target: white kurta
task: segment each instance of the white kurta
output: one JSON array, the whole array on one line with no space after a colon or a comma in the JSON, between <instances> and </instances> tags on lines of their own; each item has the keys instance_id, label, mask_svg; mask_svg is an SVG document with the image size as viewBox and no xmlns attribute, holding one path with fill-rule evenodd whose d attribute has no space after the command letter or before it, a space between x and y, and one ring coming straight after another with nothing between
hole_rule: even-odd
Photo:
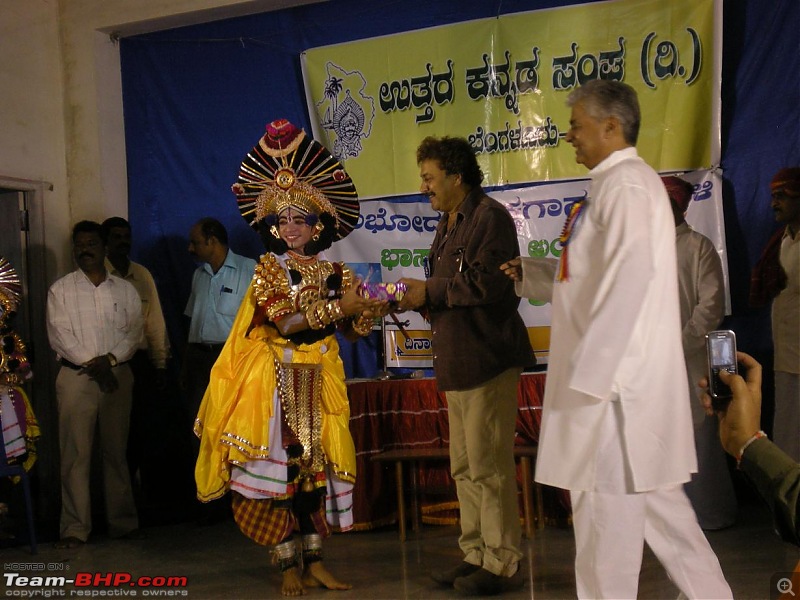
<instances>
[{"instance_id":1,"label":"white kurta","mask_svg":"<svg viewBox=\"0 0 800 600\"><path fill-rule=\"evenodd\" d=\"M586 206L569 247L569 282L554 282L550 357L536 472L537 482L572 490L629 493L668 487L688 481L696 465L686 370L683 357L678 299L674 222L667 194L659 177L630 147L613 153L590 172L591 182ZM626 481L610 488L608 480L597 480L604 461L610 459L597 446L612 435L621 437ZM516 289L521 296L536 297L524 285L537 261L523 260L524 280ZM617 412L611 403L619 401Z\"/></svg>"},{"instance_id":2,"label":"white kurta","mask_svg":"<svg viewBox=\"0 0 800 600\"><path fill-rule=\"evenodd\" d=\"M707 374L707 357L705 341L705 335L718 327L725 315L725 296L724 279L721 261L713 244L708 238L693 229L685 222L676 227L676 241L680 314L682 326L682 340L689 379L690 402L694 423L698 424L705 420L705 414L700 399L699 379Z\"/></svg>"},{"instance_id":3,"label":"white kurta","mask_svg":"<svg viewBox=\"0 0 800 600\"><path fill-rule=\"evenodd\" d=\"M695 445L698 463L698 471L684 489L691 502L700 524L704 529L718 529L734 524L738 508L734 489L727 465L726 456L719 439L717 417L705 415L700 399L701 392L696 382L708 372L705 334L718 327L725 315L725 294L723 270L720 258L712 242L684 222L676 227L676 241L680 313L683 326L682 338L689 381L690 404L695 430Z\"/></svg>"}]
</instances>

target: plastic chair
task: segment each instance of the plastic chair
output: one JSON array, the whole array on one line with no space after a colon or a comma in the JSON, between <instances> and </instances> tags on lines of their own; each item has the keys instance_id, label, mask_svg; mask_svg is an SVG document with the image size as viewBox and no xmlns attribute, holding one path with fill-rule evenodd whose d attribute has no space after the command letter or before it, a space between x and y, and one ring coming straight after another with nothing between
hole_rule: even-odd
<instances>
[{"instance_id":1,"label":"plastic chair","mask_svg":"<svg viewBox=\"0 0 800 600\"><path fill-rule=\"evenodd\" d=\"M28 526L28 530L31 554L38 554L35 532L33 506L28 475L22 465L10 465L6 463L5 451L0 451L0 477L13 477L17 476L21 478L21 482L23 486L26 508Z\"/></svg>"}]
</instances>

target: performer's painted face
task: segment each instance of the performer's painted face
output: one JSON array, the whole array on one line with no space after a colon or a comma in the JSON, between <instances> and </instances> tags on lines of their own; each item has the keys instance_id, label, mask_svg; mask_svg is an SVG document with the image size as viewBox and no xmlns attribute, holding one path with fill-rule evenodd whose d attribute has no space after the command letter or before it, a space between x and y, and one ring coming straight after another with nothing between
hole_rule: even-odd
<instances>
[{"instance_id":1,"label":"performer's painted face","mask_svg":"<svg viewBox=\"0 0 800 600\"><path fill-rule=\"evenodd\" d=\"M298 251L302 251L306 244L312 239L313 231L313 226L308 224L309 216L294 207L290 207L281 212L278 218L278 229L280 237L285 241L289 248Z\"/></svg>"}]
</instances>

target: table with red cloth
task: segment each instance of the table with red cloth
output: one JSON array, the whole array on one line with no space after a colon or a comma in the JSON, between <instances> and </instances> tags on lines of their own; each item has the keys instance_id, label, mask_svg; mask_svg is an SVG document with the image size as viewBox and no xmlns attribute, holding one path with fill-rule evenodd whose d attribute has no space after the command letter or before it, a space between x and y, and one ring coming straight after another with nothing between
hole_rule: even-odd
<instances>
[{"instance_id":1,"label":"table with red cloth","mask_svg":"<svg viewBox=\"0 0 800 600\"><path fill-rule=\"evenodd\" d=\"M446 447L450 441L446 399L444 393L438 392L434 378L417 379L353 380L347 384L351 412L350 428L355 444L358 471L354 492L354 529L365 530L397 522L396 487L393 468L384 463L370 460L378 452L396 449ZM449 461L436 461L421 465L418 474L418 487L424 522L453 522L457 512L455 485L449 473ZM538 438L546 374L542 372L522 374L518 388L518 407L515 443L521 445L536 445ZM546 498L545 507L546 517L551 512ZM443 517L437 518L436 513L441 511ZM449 508L451 516L446 515Z\"/></svg>"}]
</instances>

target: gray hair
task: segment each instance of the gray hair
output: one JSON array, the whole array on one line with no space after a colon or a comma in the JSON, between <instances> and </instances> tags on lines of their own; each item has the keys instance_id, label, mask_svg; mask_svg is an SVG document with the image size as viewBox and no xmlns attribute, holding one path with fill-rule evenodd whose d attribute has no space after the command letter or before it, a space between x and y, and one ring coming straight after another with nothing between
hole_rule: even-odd
<instances>
[{"instance_id":1,"label":"gray hair","mask_svg":"<svg viewBox=\"0 0 800 600\"><path fill-rule=\"evenodd\" d=\"M624 139L628 144L635 145L638 139L641 118L641 114L636 91L629 85L615 80L592 80L572 91L567 100L567 106L572 107L580 101L589 115L598 120L611 117L615 117L621 123Z\"/></svg>"}]
</instances>

